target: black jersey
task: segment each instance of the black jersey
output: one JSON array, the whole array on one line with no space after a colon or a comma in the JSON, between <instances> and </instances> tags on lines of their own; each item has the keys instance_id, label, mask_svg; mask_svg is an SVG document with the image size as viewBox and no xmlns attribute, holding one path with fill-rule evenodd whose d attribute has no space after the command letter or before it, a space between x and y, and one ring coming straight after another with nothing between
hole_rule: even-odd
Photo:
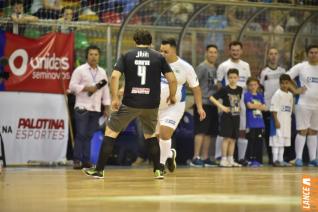
<instances>
[{"instance_id":1,"label":"black jersey","mask_svg":"<svg viewBox=\"0 0 318 212\"><path fill-rule=\"evenodd\" d=\"M160 90L161 72L164 76L164 74L172 71L170 67L163 56L158 52L149 48L134 48L129 51L125 54L120 57L115 65L114 70L117 70L121 72L125 75L125 83L124 96L122 101L124 105L137 108L155 108L159 107L160 101Z\"/></svg>"}]
</instances>

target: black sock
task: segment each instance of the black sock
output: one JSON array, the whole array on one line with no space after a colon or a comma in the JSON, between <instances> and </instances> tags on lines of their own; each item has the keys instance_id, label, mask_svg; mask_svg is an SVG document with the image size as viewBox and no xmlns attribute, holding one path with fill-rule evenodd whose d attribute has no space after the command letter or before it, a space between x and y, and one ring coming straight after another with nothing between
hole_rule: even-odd
<instances>
[{"instance_id":1,"label":"black sock","mask_svg":"<svg viewBox=\"0 0 318 212\"><path fill-rule=\"evenodd\" d=\"M96 170L100 171L104 170L104 168L106 164L108 159L111 155L114 147L114 141L117 139L106 136L105 136L101 146L98 161L96 166Z\"/></svg>"},{"instance_id":2,"label":"black sock","mask_svg":"<svg viewBox=\"0 0 318 212\"><path fill-rule=\"evenodd\" d=\"M153 162L154 171L156 170L160 170L160 148L158 140L156 137L151 137L153 138L146 139L146 144L148 148L149 157Z\"/></svg>"}]
</instances>

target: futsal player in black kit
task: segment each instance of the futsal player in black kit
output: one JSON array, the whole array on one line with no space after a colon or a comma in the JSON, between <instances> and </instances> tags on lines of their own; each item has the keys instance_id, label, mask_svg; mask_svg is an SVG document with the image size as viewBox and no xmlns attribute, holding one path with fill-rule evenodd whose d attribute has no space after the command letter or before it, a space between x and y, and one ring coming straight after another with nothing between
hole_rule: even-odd
<instances>
[{"instance_id":1,"label":"futsal player in black kit","mask_svg":"<svg viewBox=\"0 0 318 212\"><path fill-rule=\"evenodd\" d=\"M177 85L175 75L163 56L158 52L150 48L152 41L152 36L147 30L137 30L133 37L137 47L130 50L119 58L114 67L111 77L111 82L110 86L112 99L111 107L114 112L110 116L108 124L106 128L105 135L101 148L96 168L84 169L84 173L95 178L104 179L104 167L109 157L112 153L115 141L119 133L134 119L138 116L142 124L149 155L153 162L154 170L154 177L157 179L163 179L163 174L160 168L160 149L158 141L155 135L155 130L157 122L158 110L160 99L160 87L161 75L162 73L169 82L170 95L166 100L172 104L176 102L175 96ZM121 105L118 97L118 89L119 79L123 73L125 76L125 87L123 99Z\"/></svg>"}]
</instances>

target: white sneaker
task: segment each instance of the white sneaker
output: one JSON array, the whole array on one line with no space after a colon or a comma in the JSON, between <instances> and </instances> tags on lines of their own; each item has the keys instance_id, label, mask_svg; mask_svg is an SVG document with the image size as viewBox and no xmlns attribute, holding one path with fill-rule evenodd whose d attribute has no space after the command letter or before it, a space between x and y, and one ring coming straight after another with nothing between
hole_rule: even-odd
<instances>
[{"instance_id":1,"label":"white sneaker","mask_svg":"<svg viewBox=\"0 0 318 212\"><path fill-rule=\"evenodd\" d=\"M221 160L220 165L220 167L232 167L232 165L226 160Z\"/></svg>"},{"instance_id":2,"label":"white sneaker","mask_svg":"<svg viewBox=\"0 0 318 212\"><path fill-rule=\"evenodd\" d=\"M242 165L238 163L237 163L234 161L229 161L228 163L233 167L242 167Z\"/></svg>"}]
</instances>

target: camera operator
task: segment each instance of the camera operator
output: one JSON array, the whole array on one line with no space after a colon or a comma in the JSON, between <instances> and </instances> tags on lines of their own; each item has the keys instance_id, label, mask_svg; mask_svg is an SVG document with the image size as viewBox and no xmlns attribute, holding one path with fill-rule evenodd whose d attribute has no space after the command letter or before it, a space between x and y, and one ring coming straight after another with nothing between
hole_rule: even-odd
<instances>
[{"instance_id":1,"label":"camera operator","mask_svg":"<svg viewBox=\"0 0 318 212\"><path fill-rule=\"evenodd\" d=\"M103 104L105 109L104 112L104 116L107 117L111 100L107 81L106 71L98 65L100 54L100 49L96 46L91 45L86 50L86 58L87 62L75 69L72 75L69 87L71 91L76 95L75 108L74 116L76 133L75 136L75 142L73 158L74 162L73 168L76 169L87 168L91 168L90 157L90 141L93 134L98 128L98 121L101 115L101 104Z\"/></svg>"}]
</instances>

